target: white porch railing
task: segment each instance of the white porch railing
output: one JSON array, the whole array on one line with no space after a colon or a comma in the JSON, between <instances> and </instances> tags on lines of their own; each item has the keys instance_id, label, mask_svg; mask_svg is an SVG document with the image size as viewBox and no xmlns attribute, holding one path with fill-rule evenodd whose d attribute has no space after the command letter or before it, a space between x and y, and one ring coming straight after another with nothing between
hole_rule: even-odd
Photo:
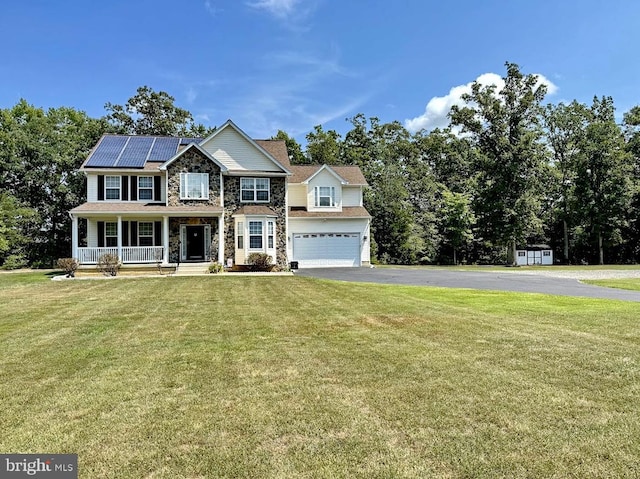
<instances>
[{"instance_id":1,"label":"white porch railing","mask_svg":"<svg viewBox=\"0 0 640 479\"><path fill-rule=\"evenodd\" d=\"M163 260L163 246L143 246L141 247L122 247L121 252L120 259L123 264L130 263L153 263ZM80 264L97 264L100 257L104 254L118 255L118 247L82 247L78 249L78 260Z\"/></svg>"}]
</instances>

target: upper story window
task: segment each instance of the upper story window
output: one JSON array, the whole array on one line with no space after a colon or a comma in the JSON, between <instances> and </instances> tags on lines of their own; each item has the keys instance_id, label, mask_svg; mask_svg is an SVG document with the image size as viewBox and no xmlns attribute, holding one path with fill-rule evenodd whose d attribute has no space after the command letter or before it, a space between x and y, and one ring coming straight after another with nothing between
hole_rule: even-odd
<instances>
[{"instance_id":1,"label":"upper story window","mask_svg":"<svg viewBox=\"0 0 640 479\"><path fill-rule=\"evenodd\" d=\"M270 182L269 178L241 178L241 202L269 202L270 192Z\"/></svg>"},{"instance_id":2,"label":"upper story window","mask_svg":"<svg viewBox=\"0 0 640 479\"><path fill-rule=\"evenodd\" d=\"M105 199L110 200L120 200L121 177L119 176L105 176Z\"/></svg>"},{"instance_id":3,"label":"upper story window","mask_svg":"<svg viewBox=\"0 0 640 479\"><path fill-rule=\"evenodd\" d=\"M319 186L315 188L315 207L336 207L335 191L335 187L329 187Z\"/></svg>"},{"instance_id":4,"label":"upper story window","mask_svg":"<svg viewBox=\"0 0 640 479\"><path fill-rule=\"evenodd\" d=\"M138 179L138 200L153 200L153 188L154 184L152 176L139 176Z\"/></svg>"},{"instance_id":5,"label":"upper story window","mask_svg":"<svg viewBox=\"0 0 640 479\"><path fill-rule=\"evenodd\" d=\"M208 173L180 173L180 199L194 199L205 200L209 198L209 177Z\"/></svg>"}]
</instances>

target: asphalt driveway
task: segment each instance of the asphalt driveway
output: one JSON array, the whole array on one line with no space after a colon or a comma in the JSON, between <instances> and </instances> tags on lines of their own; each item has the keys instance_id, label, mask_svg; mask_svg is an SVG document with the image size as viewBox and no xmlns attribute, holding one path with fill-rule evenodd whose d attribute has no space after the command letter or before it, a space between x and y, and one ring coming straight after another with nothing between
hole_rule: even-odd
<instances>
[{"instance_id":1,"label":"asphalt driveway","mask_svg":"<svg viewBox=\"0 0 640 479\"><path fill-rule=\"evenodd\" d=\"M549 294L568 296L633 301L640 302L640 292L601 287L582 283L577 279L556 277L545 274L518 273L512 272L451 271L436 269L382 268L313 268L297 270L294 275L355 282L368 282L373 283L461 288Z\"/></svg>"}]
</instances>

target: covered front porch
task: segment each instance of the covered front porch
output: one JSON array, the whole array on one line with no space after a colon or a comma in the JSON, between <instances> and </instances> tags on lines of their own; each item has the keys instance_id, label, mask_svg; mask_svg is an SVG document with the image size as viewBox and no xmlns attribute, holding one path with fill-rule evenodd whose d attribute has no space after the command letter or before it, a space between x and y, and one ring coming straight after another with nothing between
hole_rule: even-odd
<instances>
[{"instance_id":1,"label":"covered front porch","mask_svg":"<svg viewBox=\"0 0 640 479\"><path fill-rule=\"evenodd\" d=\"M117 255L123 265L154 265L171 266L182 262L215 260L223 263L224 251L222 237L224 231L222 214L199 215L195 217L185 216L183 212L176 211L162 216L134 214L130 215L120 214L83 215L72 212L72 257L77 259L81 265L96 265L103 254Z\"/></svg>"}]
</instances>

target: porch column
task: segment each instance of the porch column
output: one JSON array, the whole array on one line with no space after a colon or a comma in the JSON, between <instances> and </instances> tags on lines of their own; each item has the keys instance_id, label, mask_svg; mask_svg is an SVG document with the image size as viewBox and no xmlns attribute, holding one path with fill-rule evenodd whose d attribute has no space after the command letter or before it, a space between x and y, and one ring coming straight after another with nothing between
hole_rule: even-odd
<instances>
[{"instance_id":1,"label":"porch column","mask_svg":"<svg viewBox=\"0 0 640 479\"><path fill-rule=\"evenodd\" d=\"M169 221L168 216L164 215L163 218L163 236L162 240L163 250L163 263L168 265L169 259Z\"/></svg>"},{"instance_id":2,"label":"porch column","mask_svg":"<svg viewBox=\"0 0 640 479\"><path fill-rule=\"evenodd\" d=\"M117 254L120 261L121 262L123 261L122 252L122 217L119 215L117 218Z\"/></svg>"},{"instance_id":3,"label":"porch column","mask_svg":"<svg viewBox=\"0 0 640 479\"><path fill-rule=\"evenodd\" d=\"M224 238L225 237L224 232L224 221L223 214L219 217L218 222L219 240L218 263L225 265L224 251L225 247Z\"/></svg>"},{"instance_id":4,"label":"porch column","mask_svg":"<svg viewBox=\"0 0 640 479\"><path fill-rule=\"evenodd\" d=\"M78 259L78 219L76 215L72 215L72 246L71 257L77 259Z\"/></svg>"}]
</instances>

